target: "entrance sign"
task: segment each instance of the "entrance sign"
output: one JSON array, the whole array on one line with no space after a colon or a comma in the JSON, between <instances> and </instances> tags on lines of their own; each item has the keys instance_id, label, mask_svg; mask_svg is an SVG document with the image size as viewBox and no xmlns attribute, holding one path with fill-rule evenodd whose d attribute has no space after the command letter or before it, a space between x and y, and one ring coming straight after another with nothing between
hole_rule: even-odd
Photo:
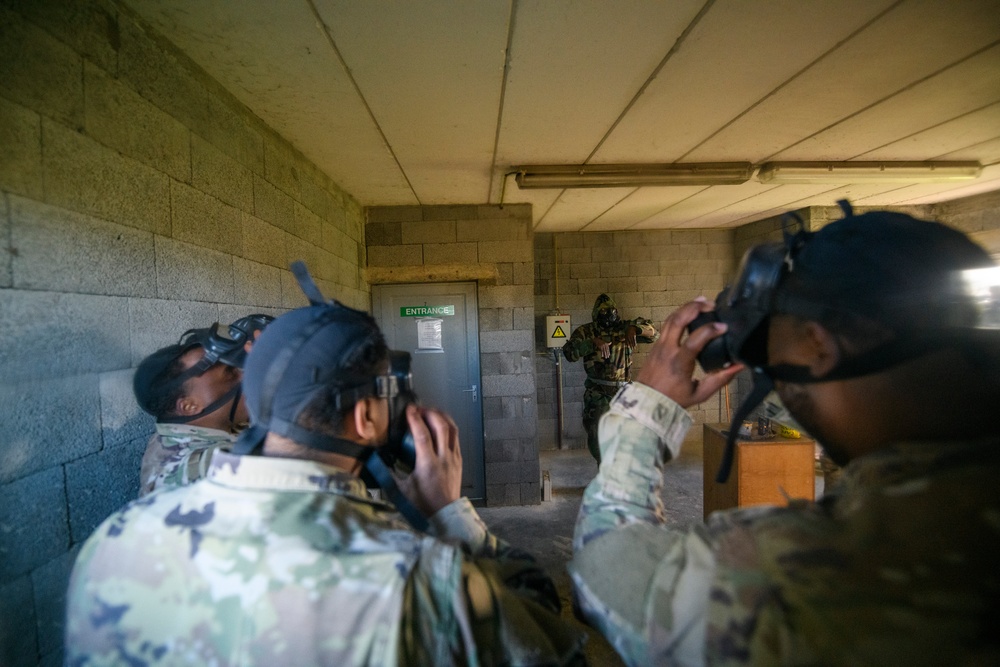
<instances>
[{"instance_id":1,"label":"entrance sign","mask_svg":"<svg viewBox=\"0 0 1000 667\"><path fill-rule=\"evenodd\" d=\"M429 306L423 306L404 306L400 307L400 317L426 317L455 316L455 305Z\"/></svg>"}]
</instances>

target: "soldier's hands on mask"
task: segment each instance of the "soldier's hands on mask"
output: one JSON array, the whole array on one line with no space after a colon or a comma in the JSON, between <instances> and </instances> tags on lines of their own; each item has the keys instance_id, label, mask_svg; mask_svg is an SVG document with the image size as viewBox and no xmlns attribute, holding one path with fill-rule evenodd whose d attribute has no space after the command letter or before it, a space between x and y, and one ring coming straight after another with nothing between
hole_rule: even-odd
<instances>
[{"instance_id":1,"label":"soldier's hands on mask","mask_svg":"<svg viewBox=\"0 0 1000 667\"><path fill-rule=\"evenodd\" d=\"M462 460L458 427L449 416L439 411L410 404L407 409L407 419L414 442L416 454L416 464L412 474L399 481L400 489L422 514L429 517L461 496Z\"/></svg>"},{"instance_id":2,"label":"soldier's hands on mask","mask_svg":"<svg viewBox=\"0 0 1000 667\"><path fill-rule=\"evenodd\" d=\"M609 359L611 355L610 343L600 338L596 337L592 339L595 350L599 352L604 359Z\"/></svg>"},{"instance_id":3,"label":"soldier's hands on mask","mask_svg":"<svg viewBox=\"0 0 1000 667\"><path fill-rule=\"evenodd\" d=\"M697 356L709 341L722 335L726 330L726 325L720 322L700 327L686 337L686 326L696 318L699 313L713 310L714 304L704 297L699 297L675 310L664 322L659 340L651 346L648 356L636 380L662 393L685 408L701 403L730 381L745 366L737 364L707 375L700 379L694 378Z\"/></svg>"}]
</instances>

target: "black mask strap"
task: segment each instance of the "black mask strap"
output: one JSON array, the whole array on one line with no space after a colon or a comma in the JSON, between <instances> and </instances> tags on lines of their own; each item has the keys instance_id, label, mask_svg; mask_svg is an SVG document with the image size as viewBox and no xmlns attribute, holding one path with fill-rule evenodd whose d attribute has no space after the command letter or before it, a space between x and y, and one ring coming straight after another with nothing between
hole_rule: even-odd
<instances>
[{"instance_id":1,"label":"black mask strap","mask_svg":"<svg viewBox=\"0 0 1000 667\"><path fill-rule=\"evenodd\" d=\"M945 341L939 337L906 337L890 340L862 354L844 360L823 377L814 377L806 366L783 364L763 367L763 372L775 380L799 384L805 384L849 379L876 373L921 356L940 348Z\"/></svg>"},{"instance_id":2,"label":"black mask strap","mask_svg":"<svg viewBox=\"0 0 1000 667\"><path fill-rule=\"evenodd\" d=\"M189 416L184 416L176 415L163 417L157 420L161 423L175 423L182 424L190 422L210 414L221 408L231 400L233 401L233 408L230 413L230 424L232 421L232 416L235 412L235 407L238 402L241 391L241 385L238 383L237 385L210 404L197 414Z\"/></svg>"},{"instance_id":3,"label":"black mask strap","mask_svg":"<svg viewBox=\"0 0 1000 667\"><path fill-rule=\"evenodd\" d=\"M400 490L388 466L380 455L369 456L366 465L366 469L386 494L387 498L399 511L402 516L416 529L422 532L426 532L429 525L427 519Z\"/></svg>"},{"instance_id":4,"label":"black mask strap","mask_svg":"<svg viewBox=\"0 0 1000 667\"><path fill-rule=\"evenodd\" d=\"M773 389L773 381L762 369L756 368L752 371L754 383L751 392L737 409L730 425L725 448L720 466L716 476L716 482L722 484L728 480L734 458L735 444L739 429L745 419L764 399Z\"/></svg>"}]
</instances>

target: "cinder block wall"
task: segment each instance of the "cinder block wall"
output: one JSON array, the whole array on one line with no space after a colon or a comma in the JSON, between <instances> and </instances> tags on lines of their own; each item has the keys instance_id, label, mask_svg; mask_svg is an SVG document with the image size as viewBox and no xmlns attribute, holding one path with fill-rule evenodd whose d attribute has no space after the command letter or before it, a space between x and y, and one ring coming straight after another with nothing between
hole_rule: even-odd
<instances>
[{"instance_id":1,"label":"cinder block wall","mask_svg":"<svg viewBox=\"0 0 1000 667\"><path fill-rule=\"evenodd\" d=\"M369 281L373 284L477 280L485 447L486 501L491 506L540 503L538 447L536 437L534 342L534 269L532 253L531 211L530 205L472 206L402 206L369 208L366 230Z\"/></svg>"},{"instance_id":2,"label":"cinder block wall","mask_svg":"<svg viewBox=\"0 0 1000 667\"><path fill-rule=\"evenodd\" d=\"M136 362L188 329L258 311L274 313L305 303L287 269L290 260L305 258L325 291L356 307L369 308L369 289L361 279L363 216L359 205L179 53L110 1L2 2L0 13L0 665L60 665L65 584L78 546L105 517L137 493L139 461L153 422L135 407L129 382Z\"/></svg>"},{"instance_id":3,"label":"cinder block wall","mask_svg":"<svg viewBox=\"0 0 1000 667\"><path fill-rule=\"evenodd\" d=\"M552 352L546 349L545 316L557 309L571 315L573 329L590 321L594 300L604 291L614 298L623 318L647 317L659 328L667 314L698 295L714 296L728 280L733 269L734 235L733 230L664 230L656 231L581 233L540 233L535 235L536 278L535 287L536 335L536 376L538 380L539 443L544 450L558 447L557 372ZM565 449L586 447L586 434L582 425L582 405L585 375L582 360L571 364L562 358L564 427L562 445ZM721 397L708 400L692 412L697 423L719 421ZM639 344L633 359L633 378L642 365L648 346ZM700 428L694 428L690 434L700 442Z\"/></svg>"}]
</instances>

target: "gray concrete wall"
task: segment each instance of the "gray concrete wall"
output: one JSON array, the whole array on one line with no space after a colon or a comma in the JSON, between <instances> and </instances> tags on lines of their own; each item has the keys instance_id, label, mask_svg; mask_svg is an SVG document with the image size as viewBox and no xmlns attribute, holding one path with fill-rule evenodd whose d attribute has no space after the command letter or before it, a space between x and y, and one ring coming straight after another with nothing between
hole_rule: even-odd
<instances>
[{"instance_id":1,"label":"gray concrete wall","mask_svg":"<svg viewBox=\"0 0 1000 667\"><path fill-rule=\"evenodd\" d=\"M472 206L405 206L369 208L366 229L368 260L367 278L373 284L476 280L478 285L479 323L485 443L486 502L491 506L540 503L540 477L536 431L534 343L534 273L530 205Z\"/></svg>"},{"instance_id":2,"label":"gray concrete wall","mask_svg":"<svg viewBox=\"0 0 1000 667\"><path fill-rule=\"evenodd\" d=\"M665 230L659 231L535 234L536 376L538 380L539 444L544 450L558 447L557 369L551 352L546 349L545 316L557 309L571 315L573 329L589 321L595 299L604 291L613 297L623 318L647 317L658 327L674 309L699 295L715 296L729 278L733 268L734 234L732 230ZM568 363L563 358L563 449L586 447L586 434L582 425L582 404L585 375L582 362ZM691 411L697 423L718 422L723 400L721 394ZM648 346L639 345L633 358L633 376L641 368ZM693 428L692 435L700 434L701 428Z\"/></svg>"},{"instance_id":3,"label":"gray concrete wall","mask_svg":"<svg viewBox=\"0 0 1000 667\"><path fill-rule=\"evenodd\" d=\"M0 665L60 664L64 588L77 548L100 521L137 493L139 459L153 422L136 408L130 389L132 369L148 352L174 341L184 329L259 311L276 313L305 303L287 269L290 260L305 259L325 291L356 307L369 308L369 289L363 281L363 214L359 205L215 83L120 7L102 0L4 3L0 7L0 627Z\"/></svg>"}]
</instances>

